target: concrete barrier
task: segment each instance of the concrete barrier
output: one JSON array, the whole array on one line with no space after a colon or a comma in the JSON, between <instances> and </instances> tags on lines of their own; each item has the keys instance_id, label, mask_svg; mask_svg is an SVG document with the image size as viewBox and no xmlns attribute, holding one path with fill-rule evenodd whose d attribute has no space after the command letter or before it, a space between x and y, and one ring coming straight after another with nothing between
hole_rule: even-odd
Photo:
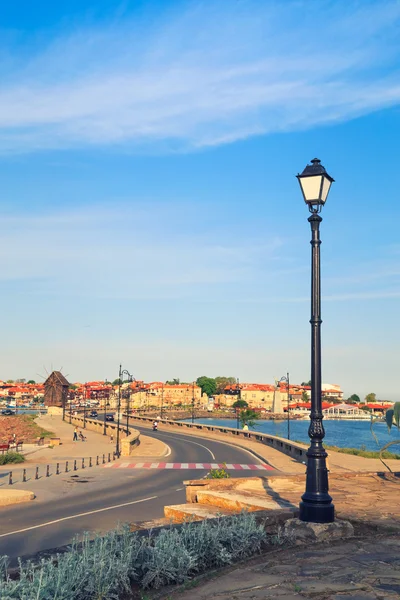
<instances>
[{"instance_id":1,"label":"concrete barrier","mask_svg":"<svg viewBox=\"0 0 400 600\"><path fill-rule=\"evenodd\" d=\"M26 490L17 490L8 489L4 490L0 490L0 506L7 506L27 502L33 500L35 496L33 492Z\"/></svg>"},{"instance_id":2,"label":"concrete barrier","mask_svg":"<svg viewBox=\"0 0 400 600\"><path fill-rule=\"evenodd\" d=\"M247 439L261 443L292 457L302 463L308 462L306 457L307 448L303 445L286 439L271 435L250 431L245 431L223 426L210 425L206 425L195 423L179 421L175 421L170 419L158 419L159 423L171 429L179 430L191 429L196 430L200 433L205 433L216 432L224 434L228 437L234 436L238 438ZM149 423L154 423L154 418L130 415L130 420Z\"/></svg>"},{"instance_id":3,"label":"concrete barrier","mask_svg":"<svg viewBox=\"0 0 400 600\"><path fill-rule=\"evenodd\" d=\"M136 430L131 430L131 434L128 436L122 439L121 444L121 456L131 456L134 448L140 444L140 433Z\"/></svg>"}]
</instances>

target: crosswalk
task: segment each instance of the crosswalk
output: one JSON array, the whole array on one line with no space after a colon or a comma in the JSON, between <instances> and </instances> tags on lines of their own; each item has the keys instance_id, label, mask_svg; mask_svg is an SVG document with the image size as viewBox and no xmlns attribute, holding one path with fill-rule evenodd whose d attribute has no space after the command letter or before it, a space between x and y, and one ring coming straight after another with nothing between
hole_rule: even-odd
<instances>
[{"instance_id":1,"label":"crosswalk","mask_svg":"<svg viewBox=\"0 0 400 600\"><path fill-rule=\"evenodd\" d=\"M141 462L137 463L125 462L119 463L108 463L104 465L104 468L112 468L149 469L167 469L190 470L201 470L220 469L242 471L257 471L274 470L269 464L243 464L221 463L178 463L156 462Z\"/></svg>"}]
</instances>

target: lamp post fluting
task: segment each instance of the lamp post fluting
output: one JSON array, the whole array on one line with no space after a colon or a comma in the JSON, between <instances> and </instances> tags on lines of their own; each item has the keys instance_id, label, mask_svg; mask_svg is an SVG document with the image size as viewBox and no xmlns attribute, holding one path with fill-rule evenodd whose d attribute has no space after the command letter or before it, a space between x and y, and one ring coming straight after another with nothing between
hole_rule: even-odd
<instances>
[{"instance_id":1,"label":"lamp post fluting","mask_svg":"<svg viewBox=\"0 0 400 600\"><path fill-rule=\"evenodd\" d=\"M311 215L308 219L310 223L312 235L311 244L312 250L311 267L311 403L310 424L308 432L310 444L307 454L306 489L301 501L299 519L306 522L325 523L334 522L334 506L329 492L328 471L326 464L327 453L323 446L323 440L325 433L323 424L321 382L321 295L320 272L320 224L322 220L319 213L326 201L333 179L328 174L318 159L312 159L311 165L307 165L302 174L297 175L305 201L308 205Z\"/></svg>"}]
</instances>

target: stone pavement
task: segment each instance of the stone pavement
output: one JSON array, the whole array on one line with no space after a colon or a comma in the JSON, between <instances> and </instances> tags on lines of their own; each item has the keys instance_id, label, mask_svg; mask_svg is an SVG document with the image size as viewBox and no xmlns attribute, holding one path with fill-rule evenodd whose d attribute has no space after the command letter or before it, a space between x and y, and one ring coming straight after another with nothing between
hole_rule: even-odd
<instances>
[{"instance_id":1,"label":"stone pavement","mask_svg":"<svg viewBox=\"0 0 400 600\"><path fill-rule=\"evenodd\" d=\"M386 535L376 535L372 538L342 540L329 544L318 544L311 546L294 547L277 549L264 556L253 559L246 564L226 569L213 575L205 581L200 578L198 586L194 580L185 591L170 592L161 598L175 600L265 600L269 599L288 600L396 600L400 597L400 539Z\"/></svg>"}]
</instances>

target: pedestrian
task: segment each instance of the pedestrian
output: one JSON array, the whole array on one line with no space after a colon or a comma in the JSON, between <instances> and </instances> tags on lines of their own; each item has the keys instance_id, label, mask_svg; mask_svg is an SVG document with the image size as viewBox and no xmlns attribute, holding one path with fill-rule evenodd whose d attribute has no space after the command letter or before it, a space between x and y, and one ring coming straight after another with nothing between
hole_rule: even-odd
<instances>
[{"instance_id":1,"label":"pedestrian","mask_svg":"<svg viewBox=\"0 0 400 600\"><path fill-rule=\"evenodd\" d=\"M111 433L110 438L110 443L113 444L114 438L113 433Z\"/></svg>"},{"instance_id":2,"label":"pedestrian","mask_svg":"<svg viewBox=\"0 0 400 600\"><path fill-rule=\"evenodd\" d=\"M249 430L248 424L246 422L243 426L243 431L246 433L244 434L246 438L247 436L248 438L248 433L247 433Z\"/></svg>"},{"instance_id":3,"label":"pedestrian","mask_svg":"<svg viewBox=\"0 0 400 600\"><path fill-rule=\"evenodd\" d=\"M74 428L73 441L78 441L78 431L76 427Z\"/></svg>"}]
</instances>

